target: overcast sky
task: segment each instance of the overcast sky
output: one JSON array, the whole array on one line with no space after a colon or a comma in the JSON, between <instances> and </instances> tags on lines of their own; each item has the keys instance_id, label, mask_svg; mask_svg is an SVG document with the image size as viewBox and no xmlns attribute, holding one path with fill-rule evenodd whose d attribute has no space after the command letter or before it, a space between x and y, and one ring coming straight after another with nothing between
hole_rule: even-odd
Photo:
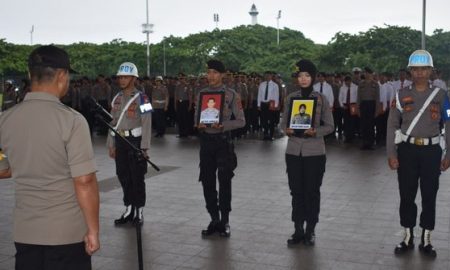
<instances>
[{"instance_id":1,"label":"overcast sky","mask_svg":"<svg viewBox=\"0 0 450 270\"><path fill-rule=\"evenodd\" d=\"M301 31L307 37L317 43L326 44L339 31L353 34L367 30L373 26L393 25L408 26L421 31L422 25L422 0L379 0L375 1L351 0L334 1L276 0L149 0L149 22L154 24L154 33L150 35L150 43L158 43L166 36L174 35L184 37L190 34L212 30L215 26L212 14L219 13L219 29L229 29L239 25L252 23L249 11L253 2L259 11L258 24L275 27L278 10L282 10L280 28L285 27ZM79 42L104 43L119 38L127 41L144 42L146 37L142 32L142 25L146 20L146 0L1 0L0 39L4 38L8 42L19 44L30 44L30 30L34 24L33 44L67 44ZM426 32L429 36L438 27L450 32L450 21L448 17L450 8L450 0L427 0L427 20Z\"/></svg>"}]
</instances>

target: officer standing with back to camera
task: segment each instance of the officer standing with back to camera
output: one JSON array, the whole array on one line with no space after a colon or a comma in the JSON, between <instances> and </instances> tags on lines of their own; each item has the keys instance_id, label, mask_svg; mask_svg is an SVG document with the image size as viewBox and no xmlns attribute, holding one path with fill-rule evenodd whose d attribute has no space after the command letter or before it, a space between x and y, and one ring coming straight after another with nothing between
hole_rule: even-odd
<instances>
[{"instance_id":1,"label":"officer standing with back to camera","mask_svg":"<svg viewBox=\"0 0 450 270\"><path fill-rule=\"evenodd\" d=\"M436 197L439 186L439 178L441 171L447 170L450 164L450 152L443 153L440 143L440 135L442 127L445 126L445 139L446 145L450 145L450 104L449 99L444 90L432 86L429 81L433 66L432 56L426 50L417 50L410 55L408 67L412 73L413 84L398 91L395 101L391 107L388 120L387 137L387 148L388 162L391 169L397 170L400 196L400 223L404 230L404 240L395 249L395 254L402 254L414 249L414 228L416 224L417 210L415 199L419 185L422 199L422 212L420 216L420 226L422 230L421 242L418 249L424 254L432 257L436 257L436 252L431 243L431 231L435 228Z\"/></svg>"},{"instance_id":2,"label":"officer standing with back to camera","mask_svg":"<svg viewBox=\"0 0 450 270\"><path fill-rule=\"evenodd\" d=\"M71 68L68 54L63 49L51 45L40 46L33 50L28 59L28 68L31 81L31 91L26 94L24 101L2 114L0 118L0 144L5 154L0 153L0 178L12 176L15 184L15 196L13 236L16 249L15 260L15 270L91 270L91 255L100 248L99 237L99 197L94 156L87 122L81 114L61 103L60 99L68 92Z\"/></svg>"},{"instance_id":3,"label":"officer standing with back to camera","mask_svg":"<svg viewBox=\"0 0 450 270\"><path fill-rule=\"evenodd\" d=\"M224 93L223 108L223 119L222 123L212 124L211 126L207 126L198 122L201 106L197 106L195 117L195 122L200 134L200 174L199 179L202 183L204 196L207 210L211 217L211 221L207 228L201 232L203 236L208 236L218 232L223 237L230 237L229 214L231 210L231 182L237 162L231 137L230 131L240 128L245 127L245 119L240 96L233 90L225 86L222 81L225 71L223 63L217 60L211 60L207 62L207 69L208 87L200 91L200 93L219 92ZM219 195L216 189L216 171L219 184ZM235 120L230 120L233 114ZM199 95L197 104L200 104Z\"/></svg>"},{"instance_id":4,"label":"officer standing with back to camera","mask_svg":"<svg viewBox=\"0 0 450 270\"><path fill-rule=\"evenodd\" d=\"M135 88L135 81L138 77L138 72L137 67L132 63L126 62L120 65L117 74L120 88L122 89L113 99L111 106L111 114L113 118L111 125L115 127L116 131L135 146L143 151L147 157L147 151L150 147L151 131L151 106L147 96ZM143 224L143 209L146 200L145 179L145 175L147 171L147 165L146 160L110 130L107 140L107 145L109 149L109 154L111 158L115 159L116 167L116 173L123 190L123 202L126 208L122 216L113 222L117 225L121 225L130 222L137 224Z\"/></svg>"}]
</instances>

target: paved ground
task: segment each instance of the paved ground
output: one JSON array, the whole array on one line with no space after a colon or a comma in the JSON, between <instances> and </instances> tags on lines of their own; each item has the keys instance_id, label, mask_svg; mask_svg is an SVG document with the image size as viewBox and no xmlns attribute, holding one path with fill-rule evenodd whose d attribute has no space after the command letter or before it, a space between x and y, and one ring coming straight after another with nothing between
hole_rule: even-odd
<instances>
[{"instance_id":1,"label":"paved ground","mask_svg":"<svg viewBox=\"0 0 450 270\"><path fill-rule=\"evenodd\" d=\"M196 139L178 140L173 134L161 139L153 139L152 160L162 167L162 172L157 174L151 170L147 179L147 202L143 232L145 269L368 269L450 269L450 249L449 242L450 220L450 177L448 173L442 175L438 198L437 221L436 230L433 234L433 242L438 251L438 259L432 260L422 257L416 249L410 256L399 257L393 256L393 247L402 239L398 215L398 192L395 173L387 169L384 148L373 151L360 151L357 147L340 144L335 142L328 145L327 168L322 188L322 205L315 247L287 248L286 241L294 229L290 219L290 199L284 162L285 138L270 142L248 139L236 143L239 165L233 183L233 199L230 220L232 235L230 239L215 237L201 239L200 230L210 222L204 204L201 187L198 181L198 144ZM124 210L121 204L121 191L114 173L114 164L107 156L103 138L96 137L94 141L101 191L101 249L93 258L94 269L108 270L121 269L137 269L136 235L133 227L115 228L112 221ZM0 181L0 269L14 269L14 249L11 237L11 214L14 201L13 184L11 180Z\"/></svg>"}]
</instances>

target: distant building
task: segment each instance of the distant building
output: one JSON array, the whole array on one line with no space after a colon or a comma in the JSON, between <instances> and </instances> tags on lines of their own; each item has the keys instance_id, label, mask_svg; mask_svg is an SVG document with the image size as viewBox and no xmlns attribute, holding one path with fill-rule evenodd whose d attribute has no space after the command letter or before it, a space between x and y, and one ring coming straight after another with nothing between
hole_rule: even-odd
<instances>
[{"instance_id":1,"label":"distant building","mask_svg":"<svg viewBox=\"0 0 450 270\"><path fill-rule=\"evenodd\" d=\"M252 23L250 24L255 25L257 24L257 16L259 13L256 8L255 4L253 4L249 13L251 15L252 19Z\"/></svg>"}]
</instances>

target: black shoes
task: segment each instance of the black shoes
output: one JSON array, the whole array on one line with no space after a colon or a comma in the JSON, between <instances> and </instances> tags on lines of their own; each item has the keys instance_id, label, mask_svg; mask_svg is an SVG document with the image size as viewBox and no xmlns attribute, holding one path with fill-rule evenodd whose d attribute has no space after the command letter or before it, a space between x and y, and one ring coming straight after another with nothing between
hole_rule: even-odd
<instances>
[{"instance_id":1,"label":"black shoes","mask_svg":"<svg viewBox=\"0 0 450 270\"><path fill-rule=\"evenodd\" d=\"M414 239L413 228L403 228L405 229L404 236L404 240L396 246L394 252L395 254L400 255L405 253L414 249Z\"/></svg>"},{"instance_id":2,"label":"black shoes","mask_svg":"<svg viewBox=\"0 0 450 270\"><path fill-rule=\"evenodd\" d=\"M125 211L119 219L114 220L114 224L117 225L121 225L125 224L134 220L134 207L130 206L126 206L126 210Z\"/></svg>"},{"instance_id":3,"label":"black shoes","mask_svg":"<svg viewBox=\"0 0 450 270\"><path fill-rule=\"evenodd\" d=\"M231 234L231 232L230 225L227 223L225 224L221 222L217 221L211 221L207 228L201 231L202 236L208 236L212 235L217 232L218 232L221 237L224 237L229 238Z\"/></svg>"},{"instance_id":4,"label":"black shoes","mask_svg":"<svg viewBox=\"0 0 450 270\"><path fill-rule=\"evenodd\" d=\"M143 212L143 207L139 207L141 208L136 208L136 212L133 220L133 225L142 225L144 221Z\"/></svg>"},{"instance_id":5,"label":"black shoes","mask_svg":"<svg viewBox=\"0 0 450 270\"><path fill-rule=\"evenodd\" d=\"M299 231L295 230L297 231L292 235L290 239L287 240L287 244L290 246L299 244L303 242L304 242L305 236L304 232L303 230Z\"/></svg>"},{"instance_id":6,"label":"black shoes","mask_svg":"<svg viewBox=\"0 0 450 270\"><path fill-rule=\"evenodd\" d=\"M315 244L315 237L316 239L314 231L311 232L307 232L305 235L304 244L307 246L314 246Z\"/></svg>"},{"instance_id":7,"label":"black shoes","mask_svg":"<svg viewBox=\"0 0 450 270\"><path fill-rule=\"evenodd\" d=\"M435 258L437 255L436 251L432 245L431 242L431 231L429 230L424 229L422 232L421 242L419 246L419 251L423 254L432 258Z\"/></svg>"},{"instance_id":8,"label":"black shoes","mask_svg":"<svg viewBox=\"0 0 450 270\"><path fill-rule=\"evenodd\" d=\"M223 237L229 238L231 234L231 232L230 225L228 223L224 224L223 223L219 223L218 229L219 233L220 236Z\"/></svg>"},{"instance_id":9,"label":"black shoes","mask_svg":"<svg viewBox=\"0 0 450 270\"><path fill-rule=\"evenodd\" d=\"M213 234L217 231L217 229L219 222L217 221L211 221L207 228L201 231L202 236L209 236Z\"/></svg>"}]
</instances>

